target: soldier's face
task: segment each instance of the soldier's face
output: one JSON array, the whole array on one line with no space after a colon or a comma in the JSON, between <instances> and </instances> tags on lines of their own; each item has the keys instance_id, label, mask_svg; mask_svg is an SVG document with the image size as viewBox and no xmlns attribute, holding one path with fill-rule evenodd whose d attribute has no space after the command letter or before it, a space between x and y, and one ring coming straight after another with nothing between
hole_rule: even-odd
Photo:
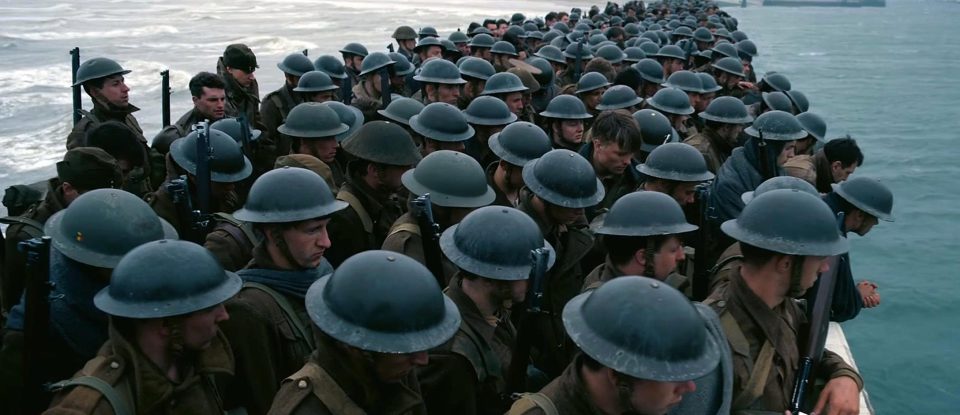
<instances>
[{"instance_id":1,"label":"soldier's face","mask_svg":"<svg viewBox=\"0 0 960 415\"><path fill-rule=\"evenodd\" d=\"M395 383L399 382L405 378L416 368L426 366L429 361L427 351L403 354L389 354L373 353L373 362L374 370L379 380L385 383Z\"/></svg>"},{"instance_id":2,"label":"soldier's face","mask_svg":"<svg viewBox=\"0 0 960 415\"><path fill-rule=\"evenodd\" d=\"M442 48L439 46L429 46L424 50L419 53L422 63L431 58L438 57L442 56Z\"/></svg>"},{"instance_id":3,"label":"soldier's face","mask_svg":"<svg viewBox=\"0 0 960 415\"><path fill-rule=\"evenodd\" d=\"M564 144L580 144L583 140L583 120L563 120L562 122L554 124L554 129L555 137L559 138Z\"/></svg>"},{"instance_id":4,"label":"soldier's face","mask_svg":"<svg viewBox=\"0 0 960 415\"><path fill-rule=\"evenodd\" d=\"M831 168L833 180L834 183L839 183L847 179L851 175L853 174L857 167L857 163L852 163L846 167L842 166L842 162L836 161L831 164Z\"/></svg>"},{"instance_id":5,"label":"soldier's face","mask_svg":"<svg viewBox=\"0 0 960 415\"><path fill-rule=\"evenodd\" d=\"M296 262L295 266L302 268L315 268L320 265L324 253L331 245L327 229L330 219L314 219L300 222L281 231L282 236L292 259ZM275 244L280 241L270 241Z\"/></svg>"},{"instance_id":6,"label":"soldier's face","mask_svg":"<svg viewBox=\"0 0 960 415\"><path fill-rule=\"evenodd\" d=\"M218 120L224 117L225 109L225 93L224 89L216 88L203 87L201 97L192 97L193 102L197 110L212 121Z\"/></svg>"},{"instance_id":7,"label":"soldier's face","mask_svg":"<svg viewBox=\"0 0 960 415\"><path fill-rule=\"evenodd\" d=\"M606 88L600 88L595 90L590 91L580 94L581 100L587 108L588 110L592 111L596 110L596 107L600 102L603 94L606 90Z\"/></svg>"},{"instance_id":8,"label":"soldier's face","mask_svg":"<svg viewBox=\"0 0 960 415\"><path fill-rule=\"evenodd\" d=\"M218 329L218 323L228 320L229 316L223 304L222 303L215 306L192 313L184 317L181 322L181 326L184 344L185 349L197 351L208 348L217 335Z\"/></svg>"},{"instance_id":9,"label":"soldier's face","mask_svg":"<svg viewBox=\"0 0 960 415\"><path fill-rule=\"evenodd\" d=\"M256 79L253 71L247 72L246 70L227 67L227 72L236 80L238 84L245 88L250 87L255 80Z\"/></svg>"},{"instance_id":10,"label":"soldier's face","mask_svg":"<svg viewBox=\"0 0 960 415\"><path fill-rule=\"evenodd\" d=\"M654 256L654 277L662 281L666 279L670 274L676 270L679 263L685 260L685 253L681 242L679 238L675 236L670 236L661 246Z\"/></svg>"},{"instance_id":11,"label":"soldier's face","mask_svg":"<svg viewBox=\"0 0 960 415\"><path fill-rule=\"evenodd\" d=\"M466 43L455 43L456 46L463 56L470 56L470 48L468 44Z\"/></svg>"},{"instance_id":12,"label":"soldier's face","mask_svg":"<svg viewBox=\"0 0 960 415\"><path fill-rule=\"evenodd\" d=\"M678 71L683 70L683 62L678 59L666 59L663 65L665 76L668 76L673 73Z\"/></svg>"},{"instance_id":13,"label":"soldier's face","mask_svg":"<svg viewBox=\"0 0 960 415\"><path fill-rule=\"evenodd\" d=\"M805 291L812 287L820 274L828 271L830 267L826 256L805 256L807 257L802 257L804 262L803 264L801 278L801 288ZM794 257L795 259L800 257Z\"/></svg>"},{"instance_id":14,"label":"soldier's face","mask_svg":"<svg viewBox=\"0 0 960 415\"><path fill-rule=\"evenodd\" d=\"M662 415L667 413L681 402L683 395L690 393L696 390L696 386L693 381L673 382L662 382L638 379L633 381L630 389L629 402L631 407L637 414L646 415Z\"/></svg>"},{"instance_id":15,"label":"soldier's face","mask_svg":"<svg viewBox=\"0 0 960 415\"><path fill-rule=\"evenodd\" d=\"M558 224L569 225L574 223L584 215L584 209L580 208L568 208L546 203L546 212L550 220Z\"/></svg>"},{"instance_id":16,"label":"soldier's face","mask_svg":"<svg viewBox=\"0 0 960 415\"><path fill-rule=\"evenodd\" d=\"M333 101L335 96L335 91L325 91L321 92L315 93L309 96L309 102L316 102L320 103L324 102Z\"/></svg>"},{"instance_id":17,"label":"soldier's face","mask_svg":"<svg viewBox=\"0 0 960 415\"><path fill-rule=\"evenodd\" d=\"M878 224L878 218L859 210L854 210L850 215L854 225L850 230L861 236L866 235L874 226Z\"/></svg>"},{"instance_id":18,"label":"soldier's face","mask_svg":"<svg viewBox=\"0 0 960 415\"><path fill-rule=\"evenodd\" d=\"M123 108L129 106L129 87L126 86L124 77L120 75L116 75L107 78L104 83L102 88L94 88L95 97L96 95L110 104L117 107Z\"/></svg>"},{"instance_id":19,"label":"soldier's face","mask_svg":"<svg viewBox=\"0 0 960 415\"><path fill-rule=\"evenodd\" d=\"M412 50L416 45L416 41L412 39L407 39L405 40L398 40L398 44L403 48L407 50Z\"/></svg>"},{"instance_id":20,"label":"soldier's face","mask_svg":"<svg viewBox=\"0 0 960 415\"><path fill-rule=\"evenodd\" d=\"M592 140L594 151L593 160L598 176L605 177L611 175L621 175L629 166L634 153L624 150L618 143L614 142L604 143L598 138Z\"/></svg>"},{"instance_id":21,"label":"soldier's face","mask_svg":"<svg viewBox=\"0 0 960 415\"><path fill-rule=\"evenodd\" d=\"M712 92L711 93L701 94L699 99L694 107L697 112L703 112L709 104L713 101L717 94Z\"/></svg>"},{"instance_id":22,"label":"soldier's face","mask_svg":"<svg viewBox=\"0 0 960 415\"><path fill-rule=\"evenodd\" d=\"M436 96L437 98L437 102L442 102L450 104L456 106L458 99L460 95L460 89L459 85L440 84L437 90Z\"/></svg>"},{"instance_id":23,"label":"soldier's face","mask_svg":"<svg viewBox=\"0 0 960 415\"><path fill-rule=\"evenodd\" d=\"M789 141L784 147L777 159L777 165L781 166L789 159L795 156L796 141Z\"/></svg>"},{"instance_id":24,"label":"soldier's face","mask_svg":"<svg viewBox=\"0 0 960 415\"><path fill-rule=\"evenodd\" d=\"M694 182L680 182L674 187L673 192L669 195L672 197L682 206L686 206L694 202L696 192L695 188L700 183Z\"/></svg>"},{"instance_id":25,"label":"soldier's face","mask_svg":"<svg viewBox=\"0 0 960 415\"><path fill-rule=\"evenodd\" d=\"M403 174L413 166L393 166L373 167L371 164L371 168L375 170L378 183L383 190L394 192L403 188L401 178Z\"/></svg>"},{"instance_id":26,"label":"soldier's face","mask_svg":"<svg viewBox=\"0 0 960 415\"><path fill-rule=\"evenodd\" d=\"M326 138L308 139L301 139L300 152L306 154L313 156L327 164L334 162L335 157L338 149L338 144L335 138L331 137Z\"/></svg>"},{"instance_id":27,"label":"soldier's face","mask_svg":"<svg viewBox=\"0 0 960 415\"><path fill-rule=\"evenodd\" d=\"M701 95L698 93L688 92L687 95L691 106L696 109L697 108L701 105Z\"/></svg>"},{"instance_id":28,"label":"soldier's face","mask_svg":"<svg viewBox=\"0 0 960 415\"><path fill-rule=\"evenodd\" d=\"M511 112L519 116L523 109L524 105L523 98L523 94L519 92L513 92L515 93L510 93L503 96L503 100L507 105Z\"/></svg>"}]
</instances>

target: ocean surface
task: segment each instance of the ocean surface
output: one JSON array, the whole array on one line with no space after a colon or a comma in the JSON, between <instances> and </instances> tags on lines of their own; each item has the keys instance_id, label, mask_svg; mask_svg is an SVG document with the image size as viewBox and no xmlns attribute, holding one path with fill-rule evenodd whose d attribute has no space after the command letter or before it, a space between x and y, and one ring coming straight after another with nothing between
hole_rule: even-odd
<instances>
[{"instance_id":1,"label":"ocean surface","mask_svg":"<svg viewBox=\"0 0 960 415\"><path fill-rule=\"evenodd\" d=\"M849 134L858 139L866 155L865 165L855 174L874 177L893 187L896 222L882 223L865 237L852 236L852 258L855 276L878 283L883 303L843 325L878 413L938 414L955 412L960 405L960 244L960 150L960 31L956 25L960 10L959 2L890 0L887 8L727 8L740 22L740 26L759 46L761 55L755 62L758 72L781 71L811 99L812 110L826 117L831 137ZM132 71L127 77L132 103L143 109L135 114L149 139L160 129L160 71L169 68L172 75L172 116L174 121L191 106L187 82L198 70L214 71L217 58L228 43L246 42L258 56L261 96L279 87L283 79L275 64L287 54L308 48L311 58L332 53L350 41L360 41L372 51L386 49L392 29L401 24L434 26L444 36L486 16L508 17L515 10L530 16L590 3L498 0L480 2L259 0L254 2L98 0L77 1L1 0L0 13L0 190L12 184L35 182L54 175L53 164L62 157L71 122L70 49L79 45L83 59L110 56Z\"/></svg>"}]
</instances>

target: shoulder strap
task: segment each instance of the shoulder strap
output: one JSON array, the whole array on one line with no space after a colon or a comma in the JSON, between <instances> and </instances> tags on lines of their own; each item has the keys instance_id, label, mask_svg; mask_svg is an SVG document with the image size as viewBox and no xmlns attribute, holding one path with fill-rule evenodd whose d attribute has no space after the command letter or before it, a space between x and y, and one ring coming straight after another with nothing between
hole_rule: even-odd
<instances>
[{"instance_id":1,"label":"shoulder strap","mask_svg":"<svg viewBox=\"0 0 960 415\"><path fill-rule=\"evenodd\" d=\"M10 216L6 217L0 218L0 223L10 225L19 224L24 225L23 231L27 233L32 238L36 238L43 235L43 224L32 219L20 216Z\"/></svg>"},{"instance_id":2,"label":"shoulder strap","mask_svg":"<svg viewBox=\"0 0 960 415\"><path fill-rule=\"evenodd\" d=\"M419 226L417 224L404 222L395 225L389 230L388 236L393 235L400 232L408 232L419 236L421 235Z\"/></svg>"},{"instance_id":3,"label":"shoulder strap","mask_svg":"<svg viewBox=\"0 0 960 415\"><path fill-rule=\"evenodd\" d=\"M359 199L354 195L342 188L337 194L336 198L349 204L356 212L360 218L365 232L369 234L373 233L373 222L369 214L363 206Z\"/></svg>"},{"instance_id":4,"label":"shoulder strap","mask_svg":"<svg viewBox=\"0 0 960 415\"><path fill-rule=\"evenodd\" d=\"M731 255L731 256L723 258L712 268L708 271L708 275L714 275L722 269L731 262L739 260L743 260L744 257L741 255Z\"/></svg>"},{"instance_id":5,"label":"shoulder strap","mask_svg":"<svg viewBox=\"0 0 960 415\"><path fill-rule=\"evenodd\" d=\"M305 366L287 379L291 381L298 382L305 378L312 381L313 394L333 413L343 415L366 415L366 412L350 399L346 393L328 373L320 366L312 362L308 362Z\"/></svg>"},{"instance_id":6,"label":"shoulder strap","mask_svg":"<svg viewBox=\"0 0 960 415\"><path fill-rule=\"evenodd\" d=\"M281 294L266 285L248 281L243 284L243 288L252 288L257 289L266 293L272 297L281 309L291 324L306 342L311 350L316 348L313 336L308 326L307 327L294 310L288 299Z\"/></svg>"},{"instance_id":7,"label":"shoulder strap","mask_svg":"<svg viewBox=\"0 0 960 415\"><path fill-rule=\"evenodd\" d=\"M478 382L482 383L490 377L503 377L502 370L499 360L492 353L492 349L482 337L473 332L471 328L465 324L462 324L457 333L464 336L455 336L452 346L452 352L460 355L466 358L474 369Z\"/></svg>"},{"instance_id":8,"label":"shoulder strap","mask_svg":"<svg viewBox=\"0 0 960 415\"><path fill-rule=\"evenodd\" d=\"M78 109L77 111L83 116L89 118L93 124L93 125L97 125L101 122L98 117L91 112L83 109Z\"/></svg>"},{"instance_id":9,"label":"shoulder strap","mask_svg":"<svg viewBox=\"0 0 960 415\"><path fill-rule=\"evenodd\" d=\"M134 415L129 406L129 404L115 388L103 380L93 376L81 376L76 378L59 382L51 385L51 389L56 390L77 386L85 386L93 389L100 393L112 407L116 415Z\"/></svg>"},{"instance_id":10,"label":"shoulder strap","mask_svg":"<svg viewBox=\"0 0 960 415\"><path fill-rule=\"evenodd\" d=\"M538 407L546 413L546 415L559 415L560 413L551 399L542 393L522 393L517 401L515 401L506 415L522 415L533 409Z\"/></svg>"},{"instance_id":11,"label":"shoulder strap","mask_svg":"<svg viewBox=\"0 0 960 415\"><path fill-rule=\"evenodd\" d=\"M762 395L769 375L773 367L773 360L775 349L769 340L765 340L751 371L750 376L740 393L735 398L732 405L732 409L742 409L747 408ZM732 315L728 312L723 312L720 318L721 325L734 350L744 347L749 347L745 336Z\"/></svg>"},{"instance_id":12,"label":"shoulder strap","mask_svg":"<svg viewBox=\"0 0 960 415\"><path fill-rule=\"evenodd\" d=\"M230 235L239 241L242 242L240 235L248 241L251 248L257 243L258 239L250 223L237 220L231 214L223 212L218 212L213 214L218 219L228 223L234 226L233 228L229 227L224 228Z\"/></svg>"}]
</instances>

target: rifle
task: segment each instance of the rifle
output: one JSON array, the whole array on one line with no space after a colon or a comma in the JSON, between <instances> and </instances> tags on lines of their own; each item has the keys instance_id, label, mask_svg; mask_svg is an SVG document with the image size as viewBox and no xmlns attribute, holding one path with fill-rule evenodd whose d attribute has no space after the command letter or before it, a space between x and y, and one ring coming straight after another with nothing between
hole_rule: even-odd
<instances>
[{"instance_id":1,"label":"rifle","mask_svg":"<svg viewBox=\"0 0 960 415\"><path fill-rule=\"evenodd\" d=\"M698 223L697 237L695 242L694 265L694 270L692 284L692 292L694 301L703 301L709 294L709 276L707 260L707 240L709 236L707 227L710 220L710 213L708 204L709 194L709 183L702 183L696 187L696 192Z\"/></svg>"},{"instance_id":2,"label":"rifle","mask_svg":"<svg viewBox=\"0 0 960 415\"><path fill-rule=\"evenodd\" d=\"M248 122L245 114L241 114L236 118L240 126L241 141L243 153L249 158L252 157L251 140L251 135L250 126Z\"/></svg>"},{"instance_id":3,"label":"rifle","mask_svg":"<svg viewBox=\"0 0 960 415\"><path fill-rule=\"evenodd\" d=\"M384 109L390 104L392 96L392 90L390 70L388 65L380 70L380 85L381 105L381 109Z\"/></svg>"},{"instance_id":4,"label":"rifle","mask_svg":"<svg viewBox=\"0 0 960 415\"><path fill-rule=\"evenodd\" d=\"M574 82L578 82L581 76L582 68L581 69L582 61L582 53L584 46L585 36L582 36L578 42L578 47L576 59L575 58L574 79L573 77Z\"/></svg>"},{"instance_id":5,"label":"rifle","mask_svg":"<svg viewBox=\"0 0 960 415\"><path fill-rule=\"evenodd\" d=\"M413 215L417 220L420 229L425 260L427 267L435 277L441 287L446 287L446 280L444 275L439 244L440 234L440 227L435 221L433 216L431 200L429 192L415 198L412 203L411 210Z\"/></svg>"},{"instance_id":6,"label":"rifle","mask_svg":"<svg viewBox=\"0 0 960 415\"><path fill-rule=\"evenodd\" d=\"M18 243L18 249L26 255L25 303L23 365L24 387L26 395L25 400L27 407L48 402L44 385L44 372L41 368L44 361L48 358L47 353L49 317L49 298L51 287L49 280L51 237L43 236ZM39 411L43 408L27 408L27 412L34 410Z\"/></svg>"},{"instance_id":7,"label":"rifle","mask_svg":"<svg viewBox=\"0 0 960 415\"><path fill-rule=\"evenodd\" d=\"M81 90L81 85L76 85L72 87L73 117L73 125L76 125L82 118L81 109L82 111ZM75 47L70 52L71 56L72 76L72 80L71 85L76 84L77 78L77 74L80 64L80 51L79 47Z\"/></svg>"},{"instance_id":8,"label":"rifle","mask_svg":"<svg viewBox=\"0 0 960 415\"><path fill-rule=\"evenodd\" d=\"M789 408L792 414L799 414L809 388L811 379L816 379L816 369L820 362L825 346L829 325L838 268L842 260L839 254L828 259L829 270L819 276L819 281L814 301L810 308L812 309L809 328L800 360L800 365L795 382ZM842 223L844 216L841 212L838 216L838 221Z\"/></svg>"},{"instance_id":9,"label":"rifle","mask_svg":"<svg viewBox=\"0 0 960 415\"><path fill-rule=\"evenodd\" d=\"M692 53L691 49L694 43L692 39L686 39L684 48L685 56L685 60L683 65L684 69L690 69L691 65L690 60Z\"/></svg>"},{"instance_id":10,"label":"rifle","mask_svg":"<svg viewBox=\"0 0 960 415\"><path fill-rule=\"evenodd\" d=\"M302 54L305 56L309 56L308 53L308 49L304 49L303 51L302 49Z\"/></svg>"},{"instance_id":11,"label":"rifle","mask_svg":"<svg viewBox=\"0 0 960 415\"><path fill-rule=\"evenodd\" d=\"M171 122L170 95L172 92L169 81L169 69L160 72L161 78L161 101L162 123L162 127L170 126Z\"/></svg>"},{"instance_id":12,"label":"rifle","mask_svg":"<svg viewBox=\"0 0 960 415\"><path fill-rule=\"evenodd\" d=\"M341 101L346 105L350 105L352 98L352 83L351 79L348 75L346 78L342 80L340 91L341 97Z\"/></svg>"},{"instance_id":13,"label":"rifle","mask_svg":"<svg viewBox=\"0 0 960 415\"><path fill-rule=\"evenodd\" d=\"M543 298L549 255L549 248L544 247L531 250L531 260L533 264L530 275L525 301L524 315L521 316L516 346L513 350L510 367L506 379L508 393L517 393L526 391L526 376L532 342L531 336L534 316L543 312L540 306Z\"/></svg>"},{"instance_id":14,"label":"rifle","mask_svg":"<svg viewBox=\"0 0 960 415\"><path fill-rule=\"evenodd\" d=\"M197 132L196 149L196 167L197 207L201 214L206 214L210 213L210 187L211 180L210 176L209 161L212 155L209 139L210 130L208 121L203 121L195 126Z\"/></svg>"},{"instance_id":15,"label":"rifle","mask_svg":"<svg viewBox=\"0 0 960 415\"><path fill-rule=\"evenodd\" d=\"M388 44L387 48L390 53L394 53L395 51L393 44Z\"/></svg>"}]
</instances>

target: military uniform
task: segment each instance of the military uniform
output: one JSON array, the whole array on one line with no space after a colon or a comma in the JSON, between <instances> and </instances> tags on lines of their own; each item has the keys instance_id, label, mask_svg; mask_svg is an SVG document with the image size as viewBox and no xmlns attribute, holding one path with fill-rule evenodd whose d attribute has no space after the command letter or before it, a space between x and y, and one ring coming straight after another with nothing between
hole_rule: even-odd
<instances>
[{"instance_id":1,"label":"military uniform","mask_svg":"<svg viewBox=\"0 0 960 415\"><path fill-rule=\"evenodd\" d=\"M226 88L225 91L226 95L225 112L228 116L237 117L244 115L253 127L260 128L263 124L260 117L259 108L260 103L258 82L254 80L250 87L245 88L241 86L231 74L227 70L222 58L220 58L217 67L217 72L225 81Z\"/></svg>"},{"instance_id":2,"label":"military uniform","mask_svg":"<svg viewBox=\"0 0 960 415\"><path fill-rule=\"evenodd\" d=\"M610 280L625 275L607 258L603 264L599 265L595 268L585 277L582 290L583 291L596 288ZM678 290L685 293L690 298L690 288L689 278L676 272L672 272L663 282Z\"/></svg>"},{"instance_id":3,"label":"military uniform","mask_svg":"<svg viewBox=\"0 0 960 415\"><path fill-rule=\"evenodd\" d=\"M63 197L58 178L52 178L47 181L47 191L43 201L31 207L18 218L10 218L13 223L7 228L4 242L3 273L0 303L1 308L4 313L10 310L15 304L19 303L24 287L25 265L25 255L19 251L17 246L19 242L28 240L43 235L43 226L49 217L65 208L67 204Z\"/></svg>"},{"instance_id":4,"label":"military uniform","mask_svg":"<svg viewBox=\"0 0 960 415\"><path fill-rule=\"evenodd\" d=\"M496 197L492 204L492 205L512 207L516 207L514 205L503 191L497 185L494 180L494 175L498 167L499 162L494 162L487 166L486 170L488 185L494 190Z\"/></svg>"},{"instance_id":5,"label":"military uniform","mask_svg":"<svg viewBox=\"0 0 960 415\"><path fill-rule=\"evenodd\" d=\"M84 112L84 116L73 128L67 138L66 147L68 150L78 147L85 146L86 134L90 129L101 123L109 121L117 121L127 126L137 135L144 147L148 144L143 136L143 131L136 119L131 113L139 111L139 108L130 104L125 109L111 109L94 99L94 106L91 112Z\"/></svg>"},{"instance_id":6,"label":"military uniform","mask_svg":"<svg viewBox=\"0 0 960 415\"><path fill-rule=\"evenodd\" d=\"M714 130L706 126L703 131L699 133L686 138L683 142L697 148L703 155L709 171L716 174L727 159L731 155L733 148L726 144L725 140L718 136Z\"/></svg>"},{"instance_id":7,"label":"military uniform","mask_svg":"<svg viewBox=\"0 0 960 415\"><path fill-rule=\"evenodd\" d=\"M423 247L423 240L419 224L412 214L408 212L399 217L390 230L382 245L381 249L396 252L402 253L416 260L422 264L427 265ZM454 275L460 270L441 253L441 262L443 269L444 280L449 283Z\"/></svg>"},{"instance_id":8,"label":"military uniform","mask_svg":"<svg viewBox=\"0 0 960 415\"><path fill-rule=\"evenodd\" d=\"M534 357L534 365L551 377L559 375L572 358L575 347L566 336L561 319L561 313L567 301L579 294L583 284L584 275L581 265L581 260L592 248L594 240L586 228L586 222L570 225L558 225L547 222L537 214L532 205L532 192L525 188L521 191L518 208L528 214L538 225L545 238L554 248L557 260L553 267L548 271L547 282L544 292L544 305L545 313L534 316L532 327L535 332L533 336L536 353Z\"/></svg>"},{"instance_id":9,"label":"military uniform","mask_svg":"<svg viewBox=\"0 0 960 415\"><path fill-rule=\"evenodd\" d=\"M636 168L638 164L635 160L631 160L630 164L623 173L600 178L605 190L605 195L603 201L592 208L585 209L586 216L588 221L592 221L594 217L608 210L616 200L625 195L635 191L639 188L641 180ZM579 154L585 158L593 164L593 156L594 146L591 141L587 141L579 150Z\"/></svg>"},{"instance_id":10,"label":"military uniform","mask_svg":"<svg viewBox=\"0 0 960 415\"><path fill-rule=\"evenodd\" d=\"M253 258L253 249L259 243L261 238L255 232L252 224L237 220L227 213L214 213L215 227L206 237L204 245L217 259L223 268L229 271L237 271L245 267Z\"/></svg>"},{"instance_id":11,"label":"military uniform","mask_svg":"<svg viewBox=\"0 0 960 415\"><path fill-rule=\"evenodd\" d=\"M387 384L372 380L368 369L354 366L351 360L333 340L325 335L320 335L318 349L310 355L306 364L298 371L284 380L269 411L269 415L336 415L345 414L410 415L425 415L427 412L420 394L420 386L414 371L400 382Z\"/></svg>"},{"instance_id":12,"label":"military uniform","mask_svg":"<svg viewBox=\"0 0 960 415\"><path fill-rule=\"evenodd\" d=\"M276 157L291 153L291 140L288 136L278 133L277 128L286 121L287 115L294 107L302 102L300 94L293 92L291 86L285 85L265 96L260 105L260 114L265 133L274 143Z\"/></svg>"},{"instance_id":13,"label":"military uniform","mask_svg":"<svg viewBox=\"0 0 960 415\"><path fill-rule=\"evenodd\" d=\"M602 414L603 412L593 404L580 372L583 366L582 357L578 355L564 370L562 374L537 393L524 395L511 408L506 415L589 415ZM551 403L555 410L546 410L537 403L545 401Z\"/></svg>"},{"instance_id":14,"label":"military uniform","mask_svg":"<svg viewBox=\"0 0 960 415\"><path fill-rule=\"evenodd\" d=\"M154 146L161 143L166 148L160 149L154 148L165 153L169 150L169 145L174 141L189 134L193 125L208 119L208 117L204 115L194 108L183 115L174 123L163 128L155 137L152 142Z\"/></svg>"},{"instance_id":15,"label":"military uniform","mask_svg":"<svg viewBox=\"0 0 960 415\"><path fill-rule=\"evenodd\" d=\"M229 339L236 358L236 378L229 388L227 402L244 406L249 414L266 414L282 380L297 371L314 348L312 325L306 311L303 298L310 283L320 277L322 273L332 271L329 267L298 271L279 270L267 252L265 245L261 243L253 250L254 259L247 268L238 274L245 280L245 287L233 298L227 301L226 307L231 319L220 324L225 336ZM273 276L272 283L257 277L265 271ZM302 282L294 287L295 282Z\"/></svg>"},{"instance_id":16,"label":"military uniform","mask_svg":"<svg viewBox=\"0 0 960 415\"><path fill-rule=\"evenodd\" d=\"M172 196L167 190L165 181L156 191L145 196L144 199L151 207L157 215L171 224L177 231L181 237L192 234L191 224L186 222L181 218L173 201ZM233 212L238 206L240 201L238 196L235 192L231 192L226 195L222 201L211 199L212 209L219 212ZM196 201L196 195L191 194L191 198ZM190 187L191 193L194 188Z\"/></svg>"},{"instance_id":17,"label":"military uniform","mask_svg":"<svg viewBox=\"0 0 960 415\"><path fill-rule=\"evenodd\" d=\"M209 347L200 352L195 358L193 367L181 372L185 377L178 382L172 381L132 343L111 327L110 340L104 344L97 356L88 362L71 381L81 381L86 377L93 377L109 385L132 414L208 414L223 413L224 409L212 380L214 375L233 375L232 353L229 345L222 334L218 334ZM54 399L54 403L44 414L50 415L67 414L73 415L82 414L106 415L119 413L98 389L81 383L74 386L63 388Z\"/></svg>"},{"instance_id":18,"label":"military uniform","mask_svg":"<svg viewBox=\"0 0 960 415\"><path fill-rule=\"evenodd\" d=\"M429 414L501 414L507 409L505 376L510 368L513 348L516 340L516 330L506 313L498 316L484 316L473 301L461 288L462 279L458 275L444 292L457 306L462 318L461 326L454 338L442 346L430 351L430 364L418 373Z\"/></svg>"},{"instance_id":19,"label":"military uniform","mask_svg":"<svg viewBox=\"0 0 960 415\"><path fill-rule=\"evenodd\" d=\"M733 354L734 392L733 410L762 410L782 412L789 407L800 358L798 333L807 322L804 313L793 299L787 298L773 310L749 288L738 270L730 276L730 284L720 285L705 302L718 313ZM828 380L842 376L851 377L862 390L863 383L858 373L838 355L825 349L820 362L819 373Z\"/></svg>"},{"instance_id":20,"label":"military uniform","mask_svg":"<svg viewBox=\"0 0 960 415\"><path fill-rule=\"evenodd\" d=\"M822 149L815 152L813 156L805 155L799 155L789 159L784 165L783 168L788 175L802 179L815 186L818 192L823 193L830 193L832 189L833 178L830 163Z\"/></svg>"},{"instance_id":21,"label":"military uniform","mask_svg":"<svg viewBox=\"0 0 960 415\"><path fill-rule=\"evenodd\" d=\"M382 246L393 224L404 212L396 196L381 194L366 185L362 178L349 175L336 198L349 203L349 207L334 214L328 228L332 246L326 252L326 257L336 267L351 255L364 251L378 249Z\"/></svg>"}]
</instances>

